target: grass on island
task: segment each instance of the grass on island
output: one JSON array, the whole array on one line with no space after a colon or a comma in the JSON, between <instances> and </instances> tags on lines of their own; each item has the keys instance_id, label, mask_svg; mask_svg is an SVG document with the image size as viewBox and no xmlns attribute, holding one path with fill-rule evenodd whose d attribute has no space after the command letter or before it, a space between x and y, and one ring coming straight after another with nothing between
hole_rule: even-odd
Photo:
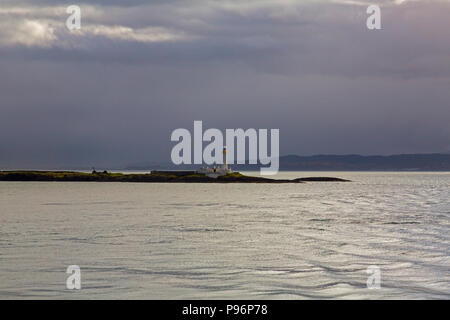
<instances>
[{"instance_id":1,"label":"grass on island","mask_svg":"<svg viewBox=\"0 0 450 320\"><path fill-rule=\"evenodd\" d=\"M262 177L247 176L237 172L233 172L226 175L215 178L209 177L202 173L189 173L185 175L176 174L175 172L157 172L138 174L132 174L101 172L94 172L90 173L84 172L60 171L0 171L0 181L61 181L100 182L185 182L219 182L232 183L236 182L249 183L298 183L307 182L330 181L349 181L337 178L321 177L299 178L291 180L273 179Z\"/></svg>"},{"instance_id":2,"label":"grass on island","mask_svg":"<svg viewBox=\"0 0 450 320\"><path fill-rule=\"evenodd\" d=\"M243 177L245 176L238 172L233 172L226 174L227 175L221 177L222 179L239 178Z\"/></svg>"},{"instance_id":3,"label":"grass on island","mask_svg":"<svg viewBox=\"0 0 450 320\"><path fill-rule=\"evenodd\" d=\"M136 174L113 173L107 172L94 172L90 173L86 172L60 171L25 171L0 171L0 180L19 181L120 181L168 181L203 180L207 180L212 179L201 173L197 173L181 176L174 174L159 172ZM230 173L225 176L219 177L222 179L233 179L243 177L243 174L237 173Z\"/></svg>"}]
</instances>

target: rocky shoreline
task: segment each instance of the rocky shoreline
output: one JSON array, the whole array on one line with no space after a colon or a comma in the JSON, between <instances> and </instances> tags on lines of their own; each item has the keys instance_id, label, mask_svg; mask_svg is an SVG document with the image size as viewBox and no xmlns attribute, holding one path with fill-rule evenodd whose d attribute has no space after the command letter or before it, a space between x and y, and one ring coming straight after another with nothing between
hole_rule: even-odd
<instances>
[{"instance_id":1,"label":"rocky shoreline","mask_svg":"<svg viewBox=\"0 0 450 320\"><path fill-rule=\"evenodd\" d=\"M53 181L68 182L132 182L155 183L293 183L316 182L346 182L350 180L330 177L313 177L299 178L290 180L284 179L275 179L259 177L247 176L237 172L216 178L211 178L199 173L189 175L177 176L176 174L164 173L131 174L100 172L89 173L68 171L0 171L0 181L45 181L49 182Z\"/></svg>"}]
</instances>

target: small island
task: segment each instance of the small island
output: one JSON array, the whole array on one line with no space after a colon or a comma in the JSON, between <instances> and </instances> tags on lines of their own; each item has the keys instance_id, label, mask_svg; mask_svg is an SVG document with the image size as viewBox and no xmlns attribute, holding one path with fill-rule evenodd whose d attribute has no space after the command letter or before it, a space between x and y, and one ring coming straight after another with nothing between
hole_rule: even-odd
<instances>
[{"instance_id":1,"label":"small island","mask_svg":"<svg viewBox=\"0 0 450 320\"><path fill-rule=\"evenodd\" d=\"M102 172L93 171L93 173L69 171L0 171L0 181L48 181L71 182L132 182L155 183L292 183L315 182L346 182L350 180L330 177L312 177L292 179L274 179L261 177L247 176L237 172L231 172L215 178L210 177L205 174L194 171L153 171L149 173L138 174L111 173L106 171Z\"/></svg>"}]
</instances>

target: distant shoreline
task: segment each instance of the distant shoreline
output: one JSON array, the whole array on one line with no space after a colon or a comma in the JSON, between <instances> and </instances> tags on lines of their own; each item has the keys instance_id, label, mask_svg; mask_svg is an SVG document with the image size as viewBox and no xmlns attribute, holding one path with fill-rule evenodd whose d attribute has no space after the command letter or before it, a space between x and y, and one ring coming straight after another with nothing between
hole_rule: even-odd
<instances>
[{"instance_id":1,"label":"distant shoreline","mask_svg":"<svg viewBox=\"0 0 450 320\"><path fill-rule=\"evenodd\" d=\"M154 173L132 174L101 172L95 172L91 173L71 171L25 171L0 171L0 181L29 181L58 182L131 182L154 183L293 183L316 182L348 182L349 180L331 177L309 177L293 179L276 179L248 176L235 172L216 178L211 178L201 173L177 176L176 171L163 173L159 172Z\"/></svg>"},{"instance_id":2,"label":"distant shoreline","mask_svg":"<svg viewBox=\"0 0 450 320\"><path fill-rule=\"evenodd\" d=\"M306 156L291 155L279 156L279 171L339 171L352 172L356 171L371 172L450 172L450 154L440 153L434 153L432 154L400 154L383 156L377 155L371 155L367 156L359 155L335 155L331 154ZM140 163L138 164L129 164L119 169L132 171L169 168L174 169L176 168L170 164L158 163ZM246 160L246 164L239 165L235 164L230 166L236 171L259 171L262 166L258 164L249 164L250 160ZM196 168L192 165L179 165L177 169L186 170L191 170Z\"/></svg>"}]
</instances>

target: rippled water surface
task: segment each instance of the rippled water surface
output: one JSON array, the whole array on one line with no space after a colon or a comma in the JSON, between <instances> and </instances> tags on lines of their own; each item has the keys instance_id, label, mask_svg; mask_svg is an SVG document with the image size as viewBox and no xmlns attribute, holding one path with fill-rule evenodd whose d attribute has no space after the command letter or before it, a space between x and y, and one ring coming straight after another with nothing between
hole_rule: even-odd
<instances>
[{"instance_id":1,"label":"rippled water surface","mask_svg":"<svg viewBox=\"0 0 450 320\"><path fill-rule=\"evenodd\" d=\"M281 173L278 177L333 176L354 180L349 183L259 184L171 184L44 182L0 182L0 298L129 299L194 299L239 298L254 299L355 298L385 299L400 298L450 298L450 173L320 173L291 172ZM66 268L70 265L80 265L82 289L78 291L66 290ZM379 266L381 271L381 289L366 289L367 269L370 265Z\"/></svg>"}]
</instances>

